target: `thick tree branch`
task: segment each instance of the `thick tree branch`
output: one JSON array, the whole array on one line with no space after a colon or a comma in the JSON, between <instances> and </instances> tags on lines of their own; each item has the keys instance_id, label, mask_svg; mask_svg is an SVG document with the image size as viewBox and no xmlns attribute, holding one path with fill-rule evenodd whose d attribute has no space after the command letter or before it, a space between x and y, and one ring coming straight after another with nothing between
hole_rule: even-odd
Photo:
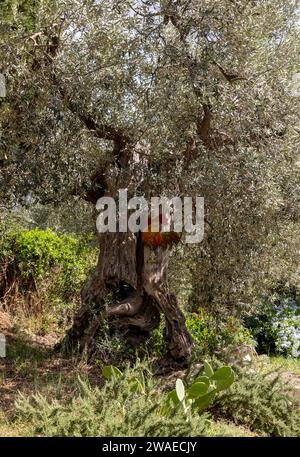
<instances>
[{"instance_id":1,"label":"thick tree branch","mask_svg":"<svg viewBox=\"0 0 300 457\"><path fill-rule=\"evenodd\" d=\"M103 124L99 124L91 115L86 113L82 113L79 107L72 101L67 92L60 83L59 84L56 77L54 74L53 79L65 104L70 111L75 115L96 138L113 141L118 152L122 149L130 142L130 138L121 130L114 127L110 125Z\"/></svg>"},{"instance_id":2,"label":"thick tree branch","mask_svg":"<svg viewBox=\"0 0 300 457\"><path fill-rule=\"evenodd\" d=\"M197 133L198 135L205 145L209 146L210 142L209 143L209 138L211 131L211 124L212 116L211 107L207 104L203 104L203 116L200 118L198 118L196 123L197 127Z\"/></svg>"},{"instance_id":3,"label":"thick tree branch","mask_svg":"<svg viewBox=\"0 0 300 457\"><path fill-rule=\"evenodd\" d=\"M134 316L141 309L143 302L143 297L141 293L141 291L136 291L134 295L128 298L117 304L112 305L108 308L107 313L108 316L127 316L125 317Z\"/></svg>"},{"instance_id":4,"label":"thick tree branch","mask_svg":"<svg viewBox=\"0 0 300 457\"><path fill-rule=\"evenodd\" d=\"M225 71L223 67L216 62L213 62L218 68L221 73L227 81L231 84L238 81L245 80L246 80L246 78L237 74L233 73L229 73L228 71Z\"/></svg>"}]
</instances>

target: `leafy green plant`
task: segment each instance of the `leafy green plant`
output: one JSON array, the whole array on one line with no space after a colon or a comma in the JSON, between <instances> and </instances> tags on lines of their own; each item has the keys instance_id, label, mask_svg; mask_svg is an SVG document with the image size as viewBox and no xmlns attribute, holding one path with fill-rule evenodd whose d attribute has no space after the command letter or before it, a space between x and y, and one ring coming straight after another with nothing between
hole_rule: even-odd
<instances>
[{"instance_id":1,"label":"leafy green plant","mask_svg":"<svg viewBox=\"0 0 300 457\"><path fill-rule=\"evenodd\" d=\"M198 352L213 354L217 350L232 345L248 344L254 346L255 344L250 332L247 328L244 327L240 320L233 316L226 317L226 320L220 322L215 319L214 316L202 308L198 313L193 313L187 314L186 323L187 327L193 338Z\"/></svg>"},{"instance_id":2,"label":"leafy green plant","mask_svg":"<svg viewBox=\"0 0 300 457\"><path fill-rule=\"evenodd\" d=\"M230 345L238 346L242 344L251 346L255 346L255 342L252 336L250 331L244 326L240 319L239 319L234 316L229 316L225 321L221 323L220 328L220 339L222 342L222 346L226 347Z\"/></svg>"},{"instance_id":3,"label":"leafy green plant","mask_svg":"<svg viewBox=\"0 0 300 457\"><path fill-rule=\"evenodd\" d=\"M186 389L181 379L177 379L175 389L169 392L162 410L165 415L173 414L174 410L180 405L182 406L186 414L189 409L194 410L200 413L212 403L218 393L229 388L234 381L234 373L230 366L223 366L214 371L210 363L205 360L203 374L197 377L190 386Z\"/></svg>"},{"instance_id":4,"label":"leafy green plant","mask_svg":"<svg viewBox=\"0 0 300 457\"><path fill-rule=\"evenodd\" d=\"M102 373L103 377L107 379L118 379L121 375L122 377L122 373L118 368L111 365L103 368Z\"/></svg>"},{"instance_id":5,"label":"leafy green plant","mask_svg":"<svg viewBox=\"0 0 300 457\"><path fill-rule=\"evenodd\" d=\"M5 232L0 230L0 296L2 307L16 318L22 326L35 333L43 334L56 327L62 329L67 325L74 307L79 300L80 289L96 260L96 251L92 245L90 235L84 239L78 236L59 233L50 230L32 229L26 229L8 221Z\"/></svg>"},{"instance_id":6,"label":"leafy green plant","mask_svg":"<svg viewBox=\"0 0 300 457\"><path fill-rule=\"evenodd\" d=\"M203 309L202 309L197 313L191 313L187 314L186 320L186 324L187 328L191 334L196 345L198 349L205 351L211 352L216 348L218 344L218 340L217 333L215 330L215 323L213 320L212 316Z\"/></svg>"},{"instance_id":7,"label":"leafy green plant","mask_svg":"<svg viewBox=\"0 0 300 457\"><path fill-rule=\"evenodd\" d=\"M67 283L70 290L78 289L90 265L89 261L93 254L93 249L91 246L91 236L84 239L70 235L56 233L48 229L47 230L35 229L29 230L22 228L15 228L8 231L4 237L2 235L0 260L3 264L6 261L11 267L15 269L15 273L19 275L19 279L25 281L29 278L34 278L35 281L43 281L49 276L53 277L53 273L58 273L57 278L60 286Z\"/></svg>"},{"instance_id":8,"label":"leafy green plant","mask_svg":"<svg viewBox=\"0 0 300 457\"><path fill-rule=\"evenodd\" d=\"M70 235L59 234L49 230L36 229L30 230L20 230L19 232L10 234L11 242L13 246L13 254L23 276L33 275L37 279L48 273L55 267L62 267L65 279L71 280L73 275L78 277L84 272L86 264L86 258L91 251L88 240L84 241Z\"/></svg>"},{"instance_id":9,"label":"leafy green plant","mask_svg":"<svg viewBox=\"0 0 300 457\"><path fill-rule=\"evenodd\" d=\"M159 357L163 356L166 350L166 344L164 336L164 331L165 327L162 319L158 327L159 328L154 329L150 339L149 340L147 344L147 350Z\"/></svg>"}]
</instances>

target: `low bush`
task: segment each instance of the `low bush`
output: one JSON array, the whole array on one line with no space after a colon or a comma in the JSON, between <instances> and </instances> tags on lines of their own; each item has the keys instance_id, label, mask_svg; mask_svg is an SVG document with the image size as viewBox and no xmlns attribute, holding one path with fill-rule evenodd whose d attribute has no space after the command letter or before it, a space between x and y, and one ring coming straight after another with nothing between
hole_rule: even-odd
<instances>
[{"instance_id":1,"label":"low bush","mask_svg":"<svg viewBox=\"0 0 300 457\"><path fill-rule=\"evenodd\" d=\"M232 316L223 321L217 321L215 317L203 309L201 309L199 314L195 313L187 314L186 325L192 336L196 345L196 349L198 353L208 354L212 355L216 351L229 346L238 346L242 344L248 344L254 346L255 343L249 330L244 327L240 320Z\"/></svg>"},{"instance_id":2,"label":"low bush","mask_svg":"<svg viewBox=\"0 0 300 457\"><path fill-rule=\"evenodd\" d=\"M14 421L26 421L31 428L34 435L51 436L165 436L204 436L209 428L210 423L206 414L191 413L184 415L179 407L171 416L161 415L161 409L162 401L166 395L160 391L159 382L155 382L149 371L147 366L138 363L133 369L127 368L123 374L116 369L116 376L109 376L103 387L92 388L87 381L78 380L78 389L73 398L64 402L55 401L48 401L46 397L39 395L32 396L28 398L20 397L16 404L17 413Z\"/></svg>"},{"instance_id":3,"label":"low bush","mask_svg":"<svg viewBox=\"0 0 300 457\"><path fill-rule=\"evenodd\" d=\"M21 312L27 316L36 316L41 320L42 315L44 321L50 325L54 318L64 317L65 310L73 307L74 303L79 301L79 293L82 285L88 273L96 260L95 250L91 244L91 237L81 238L76 236L57 233L50 230L32 229L25 229L16 226L1 234L0 267L0 297L2 308L17 314ZM50 315L45 312L49 310L56 312Z\"/></svg>"},{"instance_id":4,"label":"low bush","mask_svg":"<svg viewBox=\"0 0 300 457\"><path fill-rule=\"evenodd\" d=\"M250 430L269 436L300 436L300 423L299 406L295 400L290 396L290 391L285 382L282 381L279 372L275 371L264 373L259 373L249 370L236 369L236 379L230 389L220 393L210 410L214 417L222 417L233 422L250 428Z\"/></svg>"},{"instance_id":5,"label":"low bush","mask_svg":"<svg viewBox=\"0 0 300 457\"><path fill-rule=\"evenodd\" d=\"M247 370L235 369L234 379L231 367L222 367L219 361L213 360L211 364L205 363L203 369L190 381L177 379L174 390L167 390L161 379L152 376L147 363L139 362L132 368L127 367L123 372L112 366L105 367L102 374L105 379L101 387L92 387L87 380L78 379L72 398L51 399L41 395L33 395L29 397L19 396L16 405L16 412L13 424L23 423L30 430L30 434L43 436L210 436L214 433L214 424L225 422L235 424L256 435L269 436L300 436L299 405L290 397L287 387L281 380L277 371L262 374Z\"/></svg>"}]
</instances>

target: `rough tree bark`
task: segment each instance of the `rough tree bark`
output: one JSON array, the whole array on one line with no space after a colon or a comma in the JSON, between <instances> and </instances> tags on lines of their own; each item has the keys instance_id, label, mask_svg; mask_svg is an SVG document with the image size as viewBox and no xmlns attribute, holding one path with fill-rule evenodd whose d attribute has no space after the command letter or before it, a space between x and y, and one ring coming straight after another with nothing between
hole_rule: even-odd
<instances>
[{"instance_id":1,"label":"rough tree bark","mask_svg":"<svg viewBox=\"0 0 300 457\"><path fill-rule=\"evenodd\" d=\"M165 336L167 345L167 357L178 364L185 365L191 356L192 340L186 328L184 317L179 307L175 296L170 292L167 281L169 251L160 247L152 248L142 243L141 237L131 233L107 233L101 236L99 260L95 271L82 290L82 305L75 317L73 325L62 342L67 350L77 348L91 355L95 349L95 338L106 318L111 327L121 329L131 343L136 344L149 335L159 325L161 313L165 316L166 324ZM105 300L108 293L118 291L119 301L107 306Z\"/></svg>"}]
</instances>

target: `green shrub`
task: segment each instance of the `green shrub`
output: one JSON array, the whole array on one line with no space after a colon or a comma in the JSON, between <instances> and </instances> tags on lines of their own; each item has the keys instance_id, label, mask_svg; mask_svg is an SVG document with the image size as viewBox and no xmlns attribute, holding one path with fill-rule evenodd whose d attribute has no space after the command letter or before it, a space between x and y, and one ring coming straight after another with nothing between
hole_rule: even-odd
<instances>
[{"instance_id":1,"label":"green shrub","mask_svg":"<svg viewBox=\"0 0 300 457\"><path fill-rule=\"evenodd\" d=\"M243 344L255 345L254 341L249 330L244 327L239 319L232 316L223 321L219 322L210 314L202 308L198 314L195 313L187 314L186 323L187 327L193 338L196 345L197 351L206 354L213 354L215 351L228 346L233 344L233 346Z\"/></svg>"},{"instance_id":2,"label":"green shrub","mask_svg":"<svg viewBox=\"0 0 300 457\"><path fill-rule=\"evenodd\" d=\"M300 436L300 426L299 405L290 397L286 382L282 381L278 372L259 373L237 369L236 379L231 388L221 393L216 399L211 409L211 411L215 417L223 417L234 422L248 427L253 431L265 434L269 436Z\"/></svg>"},{"instance_id":3,"label":"green shrub","mask_svg":"<svg viewBox=\"0 0 300 457\"><path fill-rule=\"evenodd\" d=\"M202 307L198 313L185 313L187 328L191 335L195 344L194 352L197 357L211 355L220 350L229 346L239 346L243 343L254 347L256 344L251 334L250 330L245 327L240 320L232 316L228 317L223 321L219 321L211 314ZM159 357L165 353L166 348L164 336L164 322L161 321L160 326L154 330L148 345L148 349Z\"/></svg>"},{"instance_id":4,"label":"green shrub","mask_svg":"<svg viewBox=\"0 0 300 457\"><path fill-rule=\"evenodd\" d=\"M62 272L63 280L71 282L70 287L76 287L86 269L86 259L91 252L91 248L89 244L90 239L85 240L69 235L59 234L49 230L34 229L32 230L21 230L17 232L13 232L8 235L11 241L11 245L14 259L20 269L21 273L24 277L31 275L38 280L51 273L54 268L59 268Z\"/></svg>"},{"instance_id":5,"label":"green shrub","mask_svg":"<svg viewBox=\"0 0 300 457\"><path fill-rule=\"evenodd\" d=\"M210 353L217 348L218 342L218 338L217 333L215 329L215 323L212 317L202 308L199 313L191 313L186 315L186 325L198 349L203 350L203 352L208 352Z\"/></svg>"},{"instance_id":6,"label":"green shrub","mask_svg":"<svg viewBox=\"0 0 300 457\"><path fill-rule=\"evenodd\" d=\"M207 415L190 414L186 416L182 414L181 410L175 411L171 417L165 417L160 412L162 401L165 395L159 391L159 386L155 384L146 366L138 364L132 369L127 368L124 373L115 372L105 384L102 388L92 388L88 382L79 379L77 393L70 399L63 403L56 400L50 401L39 394L28 398L20 397L16 404L17 414L15 420L25 420L31 427L34 435L51 436L197 436L203 436L210 426Z\"/></svg>"},{"instance_id":7,"label":"green shrub","mask_svg":"<svg viewBox=\"0 0 300 457\"><path fill-rule=\"evenodd\" d=\"M157 357L161 357L165 354L166 350L166 341L164 335L165 326L163 320L161 320L159 325L158 328L154 329L150 339L146 346L147 351L151 353L156 355Z\"/></svg>"},{"instance_id":8,"label":"green shrub","mask_svg":"<svg viewBox=\"0 0 300 457\"><path fill-rule=\"evenodd\" d=\"M91 244L91 235L84 239L76 236L57 233L50 230L32 229L26 229L16 226L10 226L6 233L1 232L0 249L0 266L1 270L0 281L0 297L3 307L9 311L19 315L22 313L26 316L36 316L45 322L39 323L42 327L51 325L52 317L65 319L64 313L78 303L80 290L86 277L96 260L96 251ZM44 311L55 310L47 317Z\"/></svg>"}]
</instances>

